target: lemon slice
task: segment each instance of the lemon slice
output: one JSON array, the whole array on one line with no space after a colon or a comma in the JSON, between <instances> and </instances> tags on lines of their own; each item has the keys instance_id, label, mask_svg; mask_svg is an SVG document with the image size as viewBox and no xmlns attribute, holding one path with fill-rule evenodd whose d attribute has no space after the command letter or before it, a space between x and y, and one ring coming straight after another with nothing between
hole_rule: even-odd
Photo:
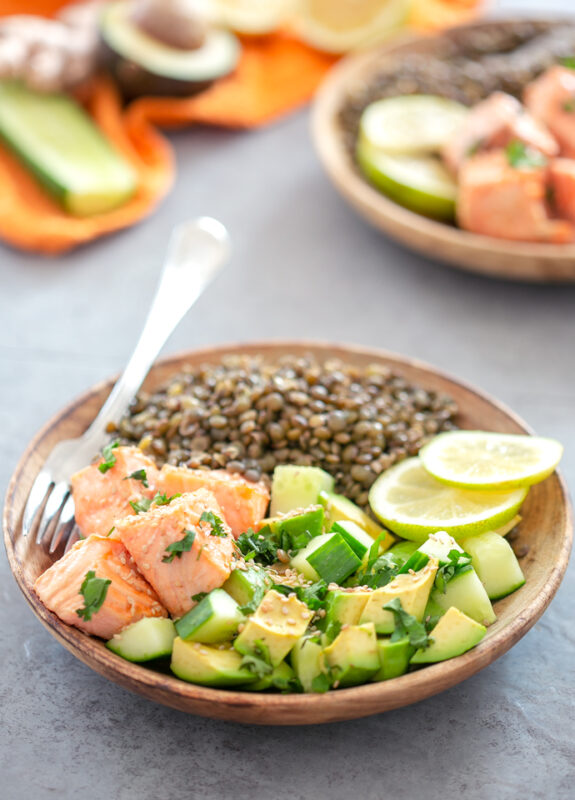
<instances>
[{"instance_id":1,"label":"lemon slice","mask_svg":"<svg viewBox=\"0 0 575 800\"><path fill-rule=\"evenodd\" d=\"M293 10L296 0L213 0L215 18L218 24L243 34L259 35L271 32L282 26Z\"/></svg>"},{"instance_id":2,"label":"lemon slice","mask_svg":"<svg viewBox=\"0 0 575 800\"><path fill-rule=\"evenodd\" d=\"M407 22L412 0L297 0L293 25L296 34L314 47L329 52L340 53L356 48L374 44L385 39Z\"/></svg>"},{"instance_id":3,"label":"lemon slice","mask_svg":"<svg viewBox=\"0 0 575 800\"><path fill-rule=\"evenodd\" d=\"M435 478L450 485L470 489L503 490L533 485L543 480L553 472L561 459L563 448L559 441L541 437L492 433L477 431L454 431L439 435L423 448L420 455L424 467Z\"/></svg>"},{"instance_id":4,"label":"lemon slice","mask_svg":"<svg viewBox=\"0 0 575 800\"><path fill-rule=\"evenodd\" d=\"M390 530L404 538L419 542L425 540L429 534L442 530L456 538L465 538L501 527L516 515L528 492L526 487L509 492L469 490L448 486L432 477L425 469L420 458L416 457L405 460L383 473L375 482L370 490L369 499L373 512Z\"/></svg>"}]
</instances>

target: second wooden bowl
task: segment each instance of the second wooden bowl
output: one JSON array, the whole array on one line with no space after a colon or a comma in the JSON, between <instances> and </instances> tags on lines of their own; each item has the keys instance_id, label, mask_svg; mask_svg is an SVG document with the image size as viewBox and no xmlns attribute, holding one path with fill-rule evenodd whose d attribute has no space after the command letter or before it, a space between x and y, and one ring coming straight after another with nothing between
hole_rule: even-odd
<instances>
[{"instance_id":1,"label":"second wooden bowl","mask_svg":"<svg viewBox=\"0 0 575 800\"><path fill-rule=\"evenodd\" d=\"M313 109L312 128L316 150L329 177L342 196L370 223L409 248L431 258L446 262L458 268L499 278L540 282L575 282L575 244L562 245L509 241L473 234L441 222L437 222L403 208L378 191L361 176L344 144L338 121L338 113L352 88L366 82L380 70L384 63L399 62L407 54L414 52L433 55L445 48L446 41L464 28L488 29L492 26L513 26L518 20L477 22L431 37L415 37L343 59L329 74L319 92Z\"/></svg>"},{"instance_id":2,"label":"second wooden bowl","mask_svg":"<svg viewBox=\"0 0 575 800\"><path fill-rule=\"evenodd\" d=\"M22 537L21 517L31 485L51 450L59 440L80 435L94 418L111 389L111 381L94 388L56 415L32 441L15 470L8 490L4 513L5 543L11 569L34 614L59 642L94 670L122 686L155 701L194 714L245 723L288 725L321 723L362 717L407 705L445 690L484 668L512 647L537 621L555 594L567 566L572 536L572 521L569 501L563 480L557 473L531 490L522 510L524 518L520 525L520 540L529 550L521 563L527 582L521 589L494 605L498 617L479 646L461 656L391 680L322 694L266 694L206 688L181 681L174 676L128 662L110 652L102 642L66 625L43 606L33 590L34 581L55 559L35 543L33 537ZM284 342L225 346L195 351L163 361L154 366L146 383L148 389L159 386L185 366L219 362L225 354L260 355L271 362L286 354L314 354L319 361L335 357L360 368L377 361L422 387L451 395L459 406L458 424L462 427L513 433L527 432L526 425L509 410L482 393L422 363L378 350L320 343Z\"/></svg>"}]
</instances>

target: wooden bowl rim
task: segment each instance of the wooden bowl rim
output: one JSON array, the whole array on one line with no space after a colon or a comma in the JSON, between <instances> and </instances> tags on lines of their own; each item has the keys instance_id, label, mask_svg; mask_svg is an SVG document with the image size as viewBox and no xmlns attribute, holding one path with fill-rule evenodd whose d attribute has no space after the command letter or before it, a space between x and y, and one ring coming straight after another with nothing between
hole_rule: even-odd
<instances>
[{"instance_id":1,"label":"wooden bowl rim","mask_svg":"<svg viewBox=\"0 0 575 800\"><path fill-rule=\"evenodd\" d=\"M311 128L315 150L329 177L345 197L358 202L383 218L406 229L416 229L439 243L447 241L465 250L486 255L499 255L521 259L537 258L548 262L574 260L573 276L565 276L564 281L575 280L575 243L555 244L506 240L472 233L429 218L405 208L378 191L361 176L347 153L342 136L337 134L334 118L341 106L342 98L362 74L377 70L383 59L389 59L414 45L439 42L462 30L484 28L521 21L545 22L550 21L560 22L563 18L527 16L495 18L463 24L433 35L407 34L394 39L392 43L380 45L344 58L332 68L318 90L312 109ZM519 270L512 274L462 264L458 267L469 271L486 273L494 277L522 279ZM527 275L532 281L538 279Z\"/></svg>"},{"instance_id":2,"label":"wooden bowl rim","mask_svg":"<svg viewBox=\"0 0 575 800\"><path fill-rule=\"evenodd\" d=\"M481 670L507 651L535 624L557 591L568 564L573 535L573 513L565 481L560 471L555 474L565 515L561 548L542 591L525 608L510 632L508 624L464 655L391 680L320 694L269 694L202 687L124 660L107 650L101 642L64 623L42 604L25 577L14 548L17 532L12 526L13 503L17 485L31 456L46 437L66 417L113 385L115 377L97 383L51 417L33 438L16 466L7 490L3 516L4 538L9 564L16 581L33 612L52 635L81 661L120 685L165 705L208 716L242 721L243 710L259 709L271 713L273 720L254 720L258 724L314 724L317 720L306 721L305 717L318 715L321 722L358 718L348 713L338 715L338 708L353 698L373 700L373 714L419 701L451 687ZM158 360L150 372L173 365L175 372L190 357L195 363L219 361L224 355L244 353L263 356L278 349L296 353L311 352L327 358L335 351L340 358L359 356L385 362L393 368L407 366L432 375L475 395L506 415L510 421L528 433L532 432L528 425L506 405L471 385L425 362L377 348L320 341L282 340L260 342L230 343L183 351ZM302 716L278 721L280 714L295 712ZM201 711L184 708L195 703L210 707ZM394 702L408 694L411 699ZM21 523L21 514L17 521L17 529Z\"/></svg>"}]
</instances>

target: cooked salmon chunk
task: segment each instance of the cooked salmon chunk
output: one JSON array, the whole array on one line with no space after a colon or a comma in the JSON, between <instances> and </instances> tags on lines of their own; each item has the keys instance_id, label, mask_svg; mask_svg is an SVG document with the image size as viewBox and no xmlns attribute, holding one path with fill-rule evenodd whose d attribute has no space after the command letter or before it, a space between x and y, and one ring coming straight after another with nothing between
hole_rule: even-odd
<instances>
[{"instance_id":1,"label":"cooked salmon chunk","mask_svg":"<svg viewBox=\"0 0 575 800\"><path fill-rule=\"evenodd\" d=\"M205 488L214 494L222 510L226 521L236 538L251 527L254 528L265 515L270 499L270 494L264 483L249 481L238 475L222 470L193 470L183 467L164 465L158 479L158 485L161 491L169 495L194 491L200 488Z\"/></svg>"},{"instance_id":2,"label":"cooked salmon chunk","mask_svg":"<svg viewBox=\"0 0 575 800\"><path fill-rule=\"evenodd\" d=\"M575 222L575 159L558 158L553 161L550 166L550 179L553 201L555 209L559 217Z\"/></svg>"},{"instance_id":3,"label":"cooked salmon chunk","mask_svg":"<svg viewBox=\"0 0 575 800\"><path fill-rule=\"evenodd\" d=\"M561 154L570 157L575 157L575 71L561 66L554 66L526 87L524 94L524 102L530 113L538 120L546 125L558 142Z\"/></svg>"},{"instance_id":4,"label":"cooked salmon chunk","mask_svg":"<svg viewBox=\"0 0 575 800\"><path fill-rule=\"evenodd\" d=\"M234 550L234 540L230 529L223 519L224 515L214 495L204 489L171 500L167 505L153 507L150 511L124 518L116 523L116 529L119 537L133 557L140 571L152 586L172 616L180 617L196 604L192 596L220 587L230 575Z\"/></svg>"},{"instance_id":5,"label":"cooked salmon chunk","mask_svg":"<svg viewBox=\"0 0 575 800\"><path fill-rule=\"evenodd\" d=\"M546 166L525 168L518 168L510 165L505 151L492 151L474 156L465 162L459 174L458 221L461 227L475 233L511 240L563 243L573 241L574 229L570 222L550 218L546 202L548 171Z\"/></svg>"},{"instance_id":6,"label":"cooked salmon chunk","mask_svg":"<svg viewBox=\"0 0 575 800\"><path fill-rule=\"evenodd\" d=\"M93 535L76 543L71 549L36 580L34 589L45 606L63 621L93 635L109 639L128 625L146 617L166 617L167 613L153 589L138 572L134 561L122 543L109 538ZM90 606L89 589L85 587L85 594L80 593L85 581L91 573L105 594L101 605ZM102 587L104 581L111 582Z\"/></svg>"},{"instance_id":7,"label":"cooked salmon chunk","mask_svg":"<svg viewBox=\"0 0 575 800\"><path fill-rule=\"evenodd\" d=\"M103 463L103 459L81 470L70 479L75 507L75 519L83 535L87 536L93 533L104 536L108 534L117 519L134 513L129 501L135 502L143 497L151 498L155 495L158 471L154 463L136 447L116 447L111 452L115 460L114 464L103 473L98 467ZM142 479L130 478L134 473L140 474Z\"/></svg>"},{"instance_id":8,"label":"cooked salmon chunk","mask_svg":"<svg viewBox=\"0 0 575 800\"><path fill-rule=\"evenodd\" d=\"M447 166L454 174L458 173L465 160L475 153L485 150L504 147L515 139L535 148L548 157L555 157L559 152L559 147L557 142L545 126L532 117L515 98L502 92L496 92L470 110L443 149L442 156Z\"/></svg>"}]
</instances>

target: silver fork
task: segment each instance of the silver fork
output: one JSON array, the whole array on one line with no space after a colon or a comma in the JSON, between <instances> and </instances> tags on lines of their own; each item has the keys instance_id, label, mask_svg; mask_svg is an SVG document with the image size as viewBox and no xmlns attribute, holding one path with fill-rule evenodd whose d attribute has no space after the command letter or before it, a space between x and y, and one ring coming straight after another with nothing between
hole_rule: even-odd
<instances>
[{"instance_id":1,"label":"silver fork","mask_svg":"<svg viewBox=\"0 0 575 800\"><path fill-rule=\"evenodd\" d=\"M119 420L127 410L160 350L177 325L225 263L229 255L229 239L225 227L215 219L203 217L178 225L173 231L158 286L139 340L123 373L116 383L96 418L81 437L60 441L50 453L32 486L23 515L22 532L25 537L36 528L36 543L50 541L49 553L54 552L62 542L69 545L74 538L74 504L69 482L71 475L89 463L109 439L108 424Z\"/></svg>"}]
</instances>

